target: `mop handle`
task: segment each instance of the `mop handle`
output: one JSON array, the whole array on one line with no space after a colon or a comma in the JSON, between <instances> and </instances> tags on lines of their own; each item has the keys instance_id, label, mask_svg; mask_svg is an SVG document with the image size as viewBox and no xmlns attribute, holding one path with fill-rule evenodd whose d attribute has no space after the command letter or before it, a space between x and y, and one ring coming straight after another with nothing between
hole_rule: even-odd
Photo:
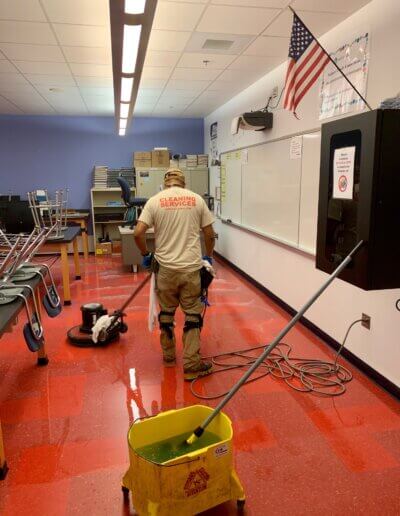
<instances>
[{"instance_id":1,"label":"mop handle","mask_svg":"<svg viewBox=\"0 0 400 516\"><path fill-rule=\"evenodd\" d=\"M282 339L298 321L311 306L332 282L349 263L351 261L352 257L360 248L364 244L361 240L356 246L336 269L327 280L311 298L297 313L286 326L282 330L276 338L267 346L262 354L230 390L228 394L221 401L214 410L194 432L195 437L200 437L206 428L221 410L236 393L239 389L259 366Z\"/></svg>"},{"instance_id":2,"label":"mop handle","mask_svg":"<svg viewBox=\"0 0 400 516\"><path fill-rule=\"evenodd\" d=\"M150 279L151 277L151 273L147 275L144 279L133 292L126 300L123 304L116 312L112 317L112 321L111 324L114 324L121 315L123 312L132 301L142 289Z\"/></svg>"}]
</instances>

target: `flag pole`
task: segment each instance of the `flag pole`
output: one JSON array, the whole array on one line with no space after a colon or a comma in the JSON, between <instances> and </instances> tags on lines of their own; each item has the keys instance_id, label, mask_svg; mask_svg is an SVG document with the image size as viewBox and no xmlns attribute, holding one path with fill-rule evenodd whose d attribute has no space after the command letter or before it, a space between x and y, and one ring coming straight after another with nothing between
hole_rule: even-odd
<instances>
[{"instance_id":1,"label":"flag pole","mask_svg":"<svg viewBox=\"0 0 400 516\"><path fill-rule=\"evenodd\" d=\"M298 15L290 5L289 7L293 13L301 22L325 54L326 54L330 61L341 74L343 77L353 89L369 109L369 110L373 111L371 107L367 101L361 94L355 86L346 75L332 58L330 55L320 43L318 40L304 23Z\"/></svg>"}]
</instances>

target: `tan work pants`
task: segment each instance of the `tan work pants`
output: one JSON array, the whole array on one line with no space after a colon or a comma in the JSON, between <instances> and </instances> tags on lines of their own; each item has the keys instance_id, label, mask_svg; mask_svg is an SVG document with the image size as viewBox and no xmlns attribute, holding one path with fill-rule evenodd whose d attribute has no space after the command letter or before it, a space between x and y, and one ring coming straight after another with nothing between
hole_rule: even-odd
<instances>
[{"instance_id":1,"label":"tan work pants","mask_svg":"<svg viewBox=\"0 0 400 516\"><path fill-rule=\"evenodd\" d=\"M156 280L156 291L161 311L159 316L161 332L160 340L165 360L172 360L175 356L175 347L176 343L173 325L176 308L180 305L185 315L185 324L183 336L184 351L183 352L183 363L185 369L197 366L200 361L200 339L201 315L203 311L203 305L200 299L201 292L200 277L200 271L189 272L172 270L164 267L160 265ZM193 327L193 323L199 323L199 327Z\"/></svg>"}]
</instances>

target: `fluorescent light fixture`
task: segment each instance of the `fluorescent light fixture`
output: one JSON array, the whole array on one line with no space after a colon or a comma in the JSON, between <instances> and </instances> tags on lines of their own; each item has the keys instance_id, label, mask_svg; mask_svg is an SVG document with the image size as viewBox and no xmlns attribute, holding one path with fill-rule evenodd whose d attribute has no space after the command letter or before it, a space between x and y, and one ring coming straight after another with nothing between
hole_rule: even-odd
<instances>
[{"instance_id":1,"label":"fluorescent light fixture","mask_svg":"<svg viewBox=\"0 0 400 516\"><path fill-rule=\"evenodd\" d=\"M128 118L129 110L130 105L125 103L121 103L120 106L120 117L123 118Z\"/></svg>"},{"instance_id":2,"label":"fluorescent light fixture","mask_svg":"<svg viewBox=\"0 0 400 516\"><path fill-rule=\"evenodd\" d=\"M145 9L146 0L125 0L125 13L128 14L143 14Z\"/></svg>"},{"instance_id":3,"label":"fluorescent light fixture","mask_svg":"<svg viewBox=\"0 0 400 516\"><path fill-rule=\"evenodd\" d=\"M127 119L120 119L120 131L121 129L125 130L127 126Z\"/></svg>"},{"instance_id":4,"label":"fluorescent light fixture","mask_svg":"<svg viewBox=\"0 0 400 516\"><path fill-rule=\"evenodd\" d=\"M122 73L127 74L133 74L135 71L138 51L139 47L142 25L124 25L123 40L122 67Z\"/></svg>"},{"instance_id":5,"label":"fluorescent light fixture","mask_svg":"<svg viewBox=\"0 0 400 516\"><path fill-rule=\"evenodd\" d=\"M133 83L134 79L130 78L122 77L121 82L121 101L124 102L130 102L132 94Z\"/></svg>"},{"instance_id":6,"label":"fluorescent light fixture","mask_svg":"<svg viewBox=\"0 0 400 516\"><path fill-rule=\"evenodd\" d=\"M120 129L119 131L119 135L121 136L125 136L126 129Z\"/></svg>"}]
</instances>

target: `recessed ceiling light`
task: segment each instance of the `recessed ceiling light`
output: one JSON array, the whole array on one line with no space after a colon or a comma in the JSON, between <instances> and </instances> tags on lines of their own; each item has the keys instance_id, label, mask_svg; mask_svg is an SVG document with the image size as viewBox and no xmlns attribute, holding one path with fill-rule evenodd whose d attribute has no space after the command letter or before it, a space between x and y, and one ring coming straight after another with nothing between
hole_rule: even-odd
<instances>
[{"instance_id":1,"label":"recessed ceiling light","mask_svg":"<svg viewBox=\"0 0 400 516\"><path fill-rule=\"evenodd\" d=\"M125 13L130 14L143 14L145 9L146 0L125 0Z\"/></svg>"},{"instance_id":2,"label":"recessed ceiling light","mask_svg":"<svg viewBox=\"0 0 400 516\"><path fill-rule=\"evenodd\" d=\"M122 77L121 82L121 101L124 102L130 102L132 93L133 83L134 79L130 78Z\"/></svg>"},{"instance_id":3,"label":"recessed ceiling light","mask_svg":"<svg viewBox=\"0 0 400 516\"><path fill-rule=\"evenodd\" d=\"M135 70L139 46L142 27L141 25L124 25L123 38L122 68L122 73L127 74L133 74Z\"/></svg>"}]
</instances>

